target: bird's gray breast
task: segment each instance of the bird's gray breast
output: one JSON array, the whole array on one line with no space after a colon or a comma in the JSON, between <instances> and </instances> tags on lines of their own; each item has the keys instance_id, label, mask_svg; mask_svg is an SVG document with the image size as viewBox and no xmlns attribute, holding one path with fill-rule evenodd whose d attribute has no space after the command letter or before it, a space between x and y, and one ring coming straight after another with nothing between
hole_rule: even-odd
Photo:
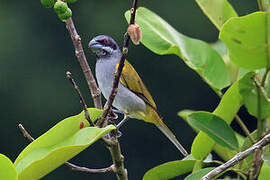
<instances>
[{"instance_id":1,"label":"bird's gray breast","mask_svg":"<svg viewBox=\"0 0 270 180\"><path fill-rule=\"evenodd\" d=\"M107 100L111 92L113 83L114 75L116 71L116 65L118 62L118 60L114 58L109 59L109 58L105 59L99 59L96 64L96 76L99 87L101 90L103 95ZM130 115L132 116L132 112L141 111L145 111L146 106L144 101L134 93L128 89L120 83L119 82L118 91L118 92L113 103L113 106L120 110L127 111L131 113Z\"/></svg>"}]
</instances>

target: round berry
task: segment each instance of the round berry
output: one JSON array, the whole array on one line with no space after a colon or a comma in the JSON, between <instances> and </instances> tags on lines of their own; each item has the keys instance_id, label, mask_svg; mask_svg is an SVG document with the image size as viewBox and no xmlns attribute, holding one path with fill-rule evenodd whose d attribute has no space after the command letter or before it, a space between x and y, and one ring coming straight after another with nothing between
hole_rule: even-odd
<instances>
[{"instance_id":1,"label":"round berry","mask_svg":"<svg viewBox=\"0 0 270 180\"><path fill-rule=\"evenodd\" d=\"M69 9L65 10L67 11L61 14L58 14L58 17L63 21L64 21L71 17L72 16L72 12L71 9L67 8Z\"/></svg>"},{"instance_id":2,"label":"round berry","mask_svg":"<svg viewBox=\"0 0 270 180\"><path fill-rule=\"evenodd\" d=\"M58 14L62 14L66 12L68 8L67 4L66 3L61 1L57 1L54 5L54 11Z\"/></svg>"}]
</instances>

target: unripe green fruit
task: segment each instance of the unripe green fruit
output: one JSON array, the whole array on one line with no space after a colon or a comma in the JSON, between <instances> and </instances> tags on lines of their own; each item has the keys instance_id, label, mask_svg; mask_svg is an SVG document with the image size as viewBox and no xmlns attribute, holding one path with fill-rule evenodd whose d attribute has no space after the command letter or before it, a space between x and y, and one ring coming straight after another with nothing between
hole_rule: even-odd
<instances>
[{"instance_id":1,"label":"unripe green fruit","mask_svg":"<svg viewBox=\"0 0 270 180\"><path fill-rule=\"evenodd\" d=\"M68 3L74 3L78 0L64 0Z\"/></svg>"},{"instance_id":2,"label":"unripe green fruit","mask_svg":"<svg viewBox=\"0 0 270 180\"><path fill-rule=\"evenodd\" d=\"M54 11L58 14L62 14L66 12L68 8L67 4L66 3L61 1L57 1L54 5Z\"/></svg>"},{"instance_id":3,"label":"unripe green fruit","mask_svg":"<svg viewBox=\"0 0 270 180\"><path fill-rule=\"evenodd\" d=\"M72 16L72 12L71 9L67 8L69 9L65 10L67 11L61 14L58 14L58 17L63 21L64 21L71 17Z\"/></svg>"},{"instance_id":4,"label":"unripe green fruit","mask_svg":"<svg viewBox=\"0 0 270 180\"><path fill-rule=\"evenodd\" d=\"M54 6L55 0L41 0L42 7L43 6L47 8L52 8Z\"/></svg>"}]
</instances>

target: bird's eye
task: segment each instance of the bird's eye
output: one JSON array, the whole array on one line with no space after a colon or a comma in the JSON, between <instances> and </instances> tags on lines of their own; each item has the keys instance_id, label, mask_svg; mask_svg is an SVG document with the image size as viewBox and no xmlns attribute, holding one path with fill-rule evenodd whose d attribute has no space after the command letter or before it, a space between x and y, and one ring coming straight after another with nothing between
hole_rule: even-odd
<instances>
[{"instance_id":1,"label":"bird's eye","mask_svg":"<svg viewBox=\"0 0 270 180\"><path fill-rule=\"evenodd\" d=\"M103 41L104 44L108 44L109 42L109 40L105 39Z\"/></svg>"}]
</instances>

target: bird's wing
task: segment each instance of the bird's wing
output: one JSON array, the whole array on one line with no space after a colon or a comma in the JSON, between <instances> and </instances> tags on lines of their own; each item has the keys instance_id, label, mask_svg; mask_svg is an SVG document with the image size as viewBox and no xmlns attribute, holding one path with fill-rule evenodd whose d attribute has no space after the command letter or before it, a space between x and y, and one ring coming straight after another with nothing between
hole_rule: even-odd
<instances>
[{"instance_id":1,"label":"bird's wing","mask_svg":"<svg viewBox=\"0 0 270 180\"><path fill-rule=\"evenodd\" d=\"M156 105L151 95L144 84L140 77L136 71L130 63L126 60L125 61L125 65L122 71L121 78L120 76L120 81L122 84L123 85L133 92L138 96L144 100L144 102L153 108L156 109ZM116 68L118 68L118 63Z\"/></svg>"}]
</instances>

